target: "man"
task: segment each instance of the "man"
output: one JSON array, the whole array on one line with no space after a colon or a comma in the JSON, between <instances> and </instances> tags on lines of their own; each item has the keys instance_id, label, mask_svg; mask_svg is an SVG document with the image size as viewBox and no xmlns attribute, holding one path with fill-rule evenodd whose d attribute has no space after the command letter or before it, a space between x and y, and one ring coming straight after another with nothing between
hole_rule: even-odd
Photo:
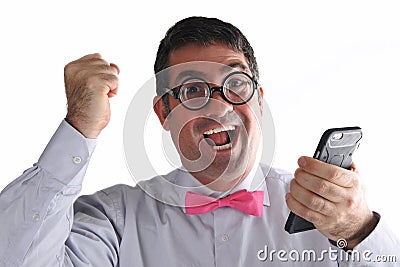
<instances>
[{"instance_id":1,"label":"man","mask_svg":"<svg viewBox=\"0 0 400 267\"><path fill-rule=\"evenodd\" d=\"M81 188L83 177L95 145L95 139L106 126L110 118L109 99L117 94L119 69L115 64L106 62L99 54L87 55L65 66L65 82L68 105L67 114L37 163L3 190L0 197L1 224L0 247L0 266L277 266L288 264L303 266L337 266L341 264L367 265L377 255L394 255L400 260L397 250L399 243L375 213L368 209L357 172L341 169L307 157L300 157L294 180L290 174L259 164L258 150L261 142L260 119L263 111L262 98L263 91L258 82L258 69L252 48L241 32L231 24L215 19L199 17L190 17L179 22L170 29L160 44L155 64L157 79L157 95L154 99L154 110L165 130L169 131L182 161L182 167L164 176L158 176L135 187L117 185L88 196L82 196L72 205ZM289 211L288 207L297 214L314 223L317 229L294 235L287 234L283 228ZM344 257L344 250L367 252L369 258L362 257L357 262ZM336 247L334 242L345 239L348 246ZM262 183L253 187L252 180L261 176ZM299 256L308 255L304 260Z\"/></svg>"}]
</instances>

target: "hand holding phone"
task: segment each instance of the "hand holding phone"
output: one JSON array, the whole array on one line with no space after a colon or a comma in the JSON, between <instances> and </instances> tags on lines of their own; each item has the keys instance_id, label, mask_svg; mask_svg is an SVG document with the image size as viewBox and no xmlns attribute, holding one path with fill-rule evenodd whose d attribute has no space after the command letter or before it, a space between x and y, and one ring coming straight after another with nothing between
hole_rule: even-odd
<instances>
[{"instance_id":1,"label":"hand holding phone","mask_svg":"<svg viewBox=\"0 0 400 267\"><path fill-rule=\"evenodd\" d=\"M359 146L362 135L361 127L344 127L342 128L333 128L326 130L323 134L317 147L313 157L322 161L328 163L347 169L349 169L352 163L352 157L354 152ZM297 215L292 212L291 211L285 225L285 230L291 234L315 229L315 226L310 222Z\"/></svg>"}]
</instances>

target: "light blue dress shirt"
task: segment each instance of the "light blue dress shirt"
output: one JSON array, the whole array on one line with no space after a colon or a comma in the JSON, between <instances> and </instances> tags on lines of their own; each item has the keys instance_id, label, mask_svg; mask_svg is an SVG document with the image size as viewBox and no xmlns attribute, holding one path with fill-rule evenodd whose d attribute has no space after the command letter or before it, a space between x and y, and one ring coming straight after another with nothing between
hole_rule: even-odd
<instances>
[{"instance_id":1,"label":"light blue dress shirt","mask_svg":"<svg viewBox=\"0 0 400 267\"><path fill-rule=\"evenodd\" d=\"M187 215L183 206L186 187L199 186L197 190L209 195L216 193L201 185L185 169L177 169L165 176L159 176L133 187L126 185L117 185L87 196L78 196L89 160L95 146L95 140L86 139L64 120L50 141L38 162L5 188L0 195L0 266L118 266L122 267L133 266L205 266L369 266L400 266L400 242L381 219L374 231L354 249L352 256L332 244L316 230L290 235L283 228L289 212L285 202L285 197L292 175L286 172L260 165L253 168L252 174L266 179L258 190L264 190L263 215L259 217L248 215L230 207L222 207L211 212L198 215ZM251 182L247 179L234 190L245 188L251 190ZM179 185L182 190L176 190L174 185ZM163 201L174 204L168 206Z\"/></svg>"}]
</instances>

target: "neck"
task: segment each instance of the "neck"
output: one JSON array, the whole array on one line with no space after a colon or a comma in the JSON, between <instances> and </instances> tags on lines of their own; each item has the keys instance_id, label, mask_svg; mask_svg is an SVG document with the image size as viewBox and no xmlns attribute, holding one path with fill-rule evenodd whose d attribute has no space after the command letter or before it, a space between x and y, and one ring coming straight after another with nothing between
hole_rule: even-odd
<instances>
[{"instance_id":1,"label":"neck","mask_svg":"<svg viewBox=\"0 0 400 267\"><path fill-rule=\"evenodd\" d=\"M230 191L236 187L240 184L248 177L251 172L252 174L254 169L258 166L254 166L257 164L252 164L252 166L248 166L248 168L241 174L235 176L231 175L224 175L222 176L218 175L219 179L215 179L215 174L213 177L207 176L200 172L191 173L191 175L197 179L200 183L206 186L210 189L214 191L222 192L226 192Z\"/></svg>"}]
</instances>

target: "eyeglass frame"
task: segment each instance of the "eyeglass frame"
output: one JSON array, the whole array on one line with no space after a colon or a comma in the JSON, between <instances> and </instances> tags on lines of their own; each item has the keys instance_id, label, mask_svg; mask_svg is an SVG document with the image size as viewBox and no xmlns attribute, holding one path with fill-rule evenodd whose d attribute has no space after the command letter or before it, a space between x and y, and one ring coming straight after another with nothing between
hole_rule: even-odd
<instances>
[{"instance_id":1,"label":"eyeglass frame","mask_svg":"<svg viewBox=\"0 0 400 267\"><path fill-rule=\"evenodd\" d=\"M222 86L211 87L209 83L201 79L200 80L206 84L210 94L209 95L207 101L199 107L195 108L190 107L184 104L184 102L179 98L182 86L184 86L184 82L191 79L189 79L185 80L182 84L171 89L169 88L165 88L166 92L167 93L176 99L178 99L182 105L186 108L190 110L199 110L205 107L210 101L214 92L220 92L223 99L229 103L233 105L242 105L248 102L253 96L255 92L258 87L258 83L255 77L251 77L250 75L245 72L239 71L234 71L236 72L229 73L224 79L222 83ZM226 96L224 92L224 85L228 78L237 74L242 74L246 76L252 81L253 85L253 89L247 100L239 103L230 101ZM178 88L178 89L179 90L175 91L174 90Z\"/></svg>"}]
</instances>

